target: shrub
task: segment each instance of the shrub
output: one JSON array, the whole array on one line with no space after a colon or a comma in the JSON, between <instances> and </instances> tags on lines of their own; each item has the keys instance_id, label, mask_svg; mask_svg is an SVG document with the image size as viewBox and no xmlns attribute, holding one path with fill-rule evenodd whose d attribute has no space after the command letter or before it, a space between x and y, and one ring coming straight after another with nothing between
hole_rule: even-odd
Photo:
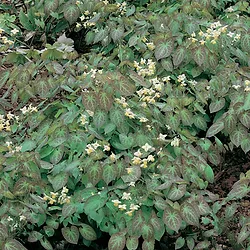
<instances>
[{"instance_id":1,"label":"shrub","mask_svg":"<svg viewBox=\"0 0 250 250\"><path fill-rule=\"evenodd\" d=\"M226 235L234 244L234 248L249 248L249 217L242 216L239 221L242 229L236 234L227 230L227 225L234 220L239 200L249 195L250 172L243 173L225 198L208 190L214 181L214 168L222 163L225 152L240 147L246 154L250 149L249 129L250 125L250 78L248 70L250 66L249 5L246 1L169 1L40 1L28 1L20 6L14 1L12 10L2 3L0 16L2 50L0 84L3 95L0 99L1 110L0 121L1 140L0 173L0 244L3 249L25 249L21 243L39 241L45 250L55 248L54 236L69 243L89 246L104 233L111 235L108 245L109 250L137 249L142 238L142 249L154 249L155 241L160 241L163 235L176 235L175 249L186 247L190 249L221 249L215 240L218 235ZM77 46L91 46L90 52L78 54L83 50L75 50L72 33L83 35ZM38 38L43 35L44 48L32 48L39 43ZM18 29L18 34L12 42L6 42L13 34L13 29ZM20 43L24 43L26 47L20 47ZM14 67L7 68L10 63Z\"/></svg>"}]
</instances>

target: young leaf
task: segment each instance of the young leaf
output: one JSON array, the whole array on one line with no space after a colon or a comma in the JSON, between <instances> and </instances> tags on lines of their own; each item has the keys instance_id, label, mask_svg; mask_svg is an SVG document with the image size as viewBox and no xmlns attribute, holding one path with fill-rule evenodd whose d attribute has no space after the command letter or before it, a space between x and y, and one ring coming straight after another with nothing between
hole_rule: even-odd
<instances>
[{"instance_id":1,"label":"young leaf","mask_svg":"<svg viewBox=\"0 0 250 250\"><path fill-rule=\"evenodd\" d=\"M185 239L182 237L178 237L175 243L175 249L179 249L183 247L185 243Z\"/></svg>"},{"instance_id":2,"label":"young leaf","mask_svg":"<svg viewBox=\"0 0 250 250\"><path fill-rule=\"evenodd\" d=\"M50 14L51 12L55 12L57 9L59 5L59 0L46 0L44 4L44 10L46 14Z\"/></svg>"},{"instance_id":3,"label":"young leaf","mask_svg":"<svg viewBox=\"0 0 250 250\"><path fill-rule=\"evenodd\" d=\"M194 50L193 53L193 58L196 63L200 66L203 64L206 58L206 53L203 47L199 47L199 48Z\"/></svg>"},{"instance_id":4,"label":"young leaf","mask_svg":"<svg viewBox=\"0 0 250 250\"><path fill-rule=\"evenodd\" d=\"M124 33L124 28L123 26L119 26L116 28L111 30L111 31L110 35L113 40L115 43L121 39Z\"/></svg>"},{"instance_id":5,"label":"young leaf","mask_svg":"<svg viewBox=\"0 0 250 250\"><path fill-rule=\"evenodd\" d=\"M213 169L208 165L207 164L204 171L204 175L207 181L211 183L215 182L214 181L214 176Z\"/></svg>"},{"instance_id":6,"label":"young leaf","mask_svg":"<svg viewBox=\"0 0 250 250\"><path fill-rule=\"evenodd\" d=\"M78 243L79 235L79 231L77 227L76 226L72 226L69 228L70 227L65 227L61 229L62 234L66 241L72 244L76 244Z\"/></svg>"},{"instance_id":7,"label":"young leaf","mask_svg":"<svg viewBox=\"0 0 250 250\"><path fill-rule=\"evenodd\" d=\"M119 233L112 234L108 242L108 250L123 250L125 246L126 240L125 236L123 232L119 232Z\"/></svg>"},{"instance_id":8,"label":"young leaf","mask_svg":"<svg viewBox=\"0 0 250 250\"><path fill-rule=\"evenodd\" d=\"M76 213L76 208L75 204L70 204L72 203L67 204L67 203L63 205L62 210L62 214L65 218L71 216L75 211Z\"/></svg>"},{"instance_id":9,"label":"young leaf","mask_svg":"<svg viewBox=\"0 0 250 250\"><path fill-rule=\"evenodd\" d=\"M247 137L248 133L246 129L246 128L241 125L242 126L237 126L239 127L230 134L230 138L232 142L236 147L240 146L241 142Z\"/></svg>"},{"instance_id":10,"label":"young leaf","mask_svg":"<svg viewBox=\"0 0 250 250\"><path fill-rule=\"evenodd\" d=\"M68 176L69 177L67 173L62 172L58 174L52 178L49 178L49 180L53 187L54 191L55 192L56 192L65 186L68 180Z\"/></svg>"},{"instance_id":11,"label":"young leaf","mask_svg":"<svg viewBox=\"0 0 250 250\"><path fill-rule=\"evenodd\" d=\"M173 200L171 201L176 201L180 199L182 197L183 197L186 192L186 185L181 185L173 184L170 189L168 193L168 199Z\"/></svg>"},{"instance_id":12,"label":"young leaf","mask_svg":"<svg viewBox=\"0 0 250 250\"><path fill-rule=\"evenodd\" d=\"M173 63L175 67L179 66L182 62L184 59L187 52L185 48L186 47L179 46L174 52L172 56L173 58Z\"/></svg>"},{"instance_id":13,"label":"young leaf","mask_svg":"<svg viewBox=\"0 0 250 250\"><path fill-rule=\"evenodd\" d=\"M85 224L83 223L79 229L79 231L83 238L90 241L93 241L97 239L97 235L93 228L87 224Z\"/></svg>"}]
</instances>

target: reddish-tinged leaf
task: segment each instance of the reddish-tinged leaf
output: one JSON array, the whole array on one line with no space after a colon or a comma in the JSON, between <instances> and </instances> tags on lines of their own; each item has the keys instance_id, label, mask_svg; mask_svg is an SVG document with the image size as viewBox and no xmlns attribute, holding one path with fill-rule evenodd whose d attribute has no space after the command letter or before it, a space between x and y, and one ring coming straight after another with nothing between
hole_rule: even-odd
<instances>
[{"instance_id":1,"label":"reddish-tinged leaf","mask_svg":"<svg viewBox=\"0 0 250 250\"><path fill-rule=\"evenodd\" d=\"M173 184L168 193L168 199L173 200L171 201L176 201L183 197L186 192L186 185L181 185Z\"/></svg>"},{"instance_id":2,"label":"reddish-tinged leaf","mask_svg":"<svg viewBox=\"0 0 250 250\"><path fill-rule=\"evenodd\" d=\"M83 238L90 241L93 241L97 239L97 237L96 233L92 227L88 225L83 223L79 229L79 231Z\"/></svg>"},{"instance_id":3,"label":"reddish-tinged leaf","mask_svg":"<svg viewBox=\"0 0 250 250\"><path fill-rule=\"evenodd\" d=\"M203 64L206 58L206 53L203 47L199 47L199 48L194 50L193 53L193 58L196 63L200 66Z\"/></svg>"},{"instance_id":4,"label":"reddish-tinged leaf","mask_svg":"<svg viewBox=\"0 0 250 250\"><path fill-rule=\"evenodd\" d=\"M242 244L250 235L250 231L248 230L246 226L243 226L240 232L237 236L237 242L238 244Z\"/></svg>"},{"instance_id":5,"label":"reddish-tinged leaf","mask_svg":"<svg viewBox=\"0 0 250 250\"><path fill-rule=\"evenodd\" d=\"M207 249L210 245L211 243L207 240L200 242L196 245L195 249Z\"/></svg>"},{"instance_id":6,"label":"reddish-tinged leaf","mask_svg":"<svg viewBox=\"0 0 250 250\"><path fill-rule=\"evenodd\" d=\"M199 225L199 216L196 211L194 207L190 204L186 202L181 205L181 215L182 217L188 224L193 225L198 227Z\"/></svg>"},{"instance_id":7,"label":"reddish-tinged leaf","mask_svg":"<svg viewBox=\"0 0 250 250\"><path fill-rule=\"evenodd\" d=\"M78 243L79 235L79 231L77 227L76 226L72 226L69 228L70 227L65 227L61 229L62 234L66 241L72 244L76 244Z\"/></svg>"},{"instance_id":8,"label":"reddish-tinged leaf","mask_svg":"<svg viewBox=\"0 0 250 250\"><path fill-rule=\"evenodd\" d=\"M139 242L138 237L134 236L131 236L127 238L126 241L126 246L128 250L137 250L138 248Z\"/></svg>"},{"instance_id":9,"label":"reddish-tinged leaf","mask_svg":"<svg viewBox=\"0 0 250 250\"><path fill-rule=\"evenodd\" d=\"M174 48L174 41L172 39L168 39L170 40L163 42L156 45L155 52L155 56L157 60L159 60L170 56Z\"/></svg>"},{"instance_id":10,"label":"reddish-tinged leaf","mask_svg":"<svg viewBox=\"0 0 250 250\"><path fill-rule=\"evenodd\" d=\"M86 110L90 110L90 111L94 112L98 105L98 99L95 93L96 92L90 91L84 91L86 92L82 92L82 100L83 104L86 109Z\"/></svg>"},{"instance_id":11,"label":"reddish-tinged leaf","mask_svg":"<svg viewBox=\"0 0 250 250\"><path fill-rule=\"evenodd\" d=\"M112 234L109 240L108 245L108 250L123 250L125 248L126 240L124 233L120 232L118 233Z\"/></svg>"},{"instance_id":12,"label":"reddish-tinged leaf","mask_svg":"<svg viewBox=\"0 0 250 250\"><path fill-rule=\"evenodd\" d=\"M148 240L152 239L154 234L154 230L152 225L147 223L143 223L141 227L141 233L144 240Z\"/></svg>"},{"instance_id":13,"label":"reddish-tinged leaf","mask_svg":"<svg viewBox=\"0 0 250 250\"><path fill-rule=\"evenodd\" d=\"M90 166L89 167L87 172L89 180L93 185L96 185L102 178L103 169L101 165L96 162L96 163Z\"/></svg>"},{"instance_id":14,"label":"reddish-tinged leaf","mask_svg":"<svg viewBox=\"0 0 250 250\"><path fill-rule=\"evenodd\" d=\"M111 165L105 165L103 168L103 179L106 183L108 185L111 181L115 180L117 175L116 166L113 164L109 164Z\"/></svg>"},{"instance_id":15,"label":"reddish-tinged leaf","mask_svg":"<svg viewBox=\"0 0 250 250\"><path fill-rule=\"evenodd\" d=\"M143 241L142 246L142 250L155 250L155 240L153 239L149 241L145 240Z\"/></svg>"},{"instance_id":16,"label":"reddish-tinged leaf","mask_svg":"<svg viewBox=\"0 0 250 250\"><path fill-rule=\"evenodd\" d=\"M80 11L76 4L71 3L69 4L64 5L64 16L67 21L71 24L72 24L77 20L80 15Z\"/></svg>"},{"instance_id":17,"label":"reddish-tinged leaf","mask_svg":"<svg viewBox=\"0 0 250 250\"><path fill-rule=\"evenodd\" d=\"M182 220L182 219L178 211L174 209L169 206L167 206L164 211L163 216L163 221L166 225L170 229L175 231L178 232L181 226Z\"/></svg>"},{"instance_id":18,"label":"reddish-tinged leaf","mask_svg":"<svg viewBox=\"0 0 250 250\"><path fill-rule=\"evenodd\" d=\"M184 59L186 54L186 50L185 47L183 47L179 46L174 52L172 56L173 56L173 62L174 66L179 66L182 62Z\"/></svg>"},{"instance_id":19,"label":"reddish-tinged leaf","mask_svg":"<svg viewBox=\"0 0 250 250\"><path fill-rule=\"evenodd\" d=\"M175 243L175 249L180 249L184 246L185 242L185 239L182 237L178 237Z\"/></svg>"},{"instance_id":20,"label":"reddish-tinged leaf","mask_svg":"<svg viewBox=\"0 0 250 250\"><path fill-rule=\"evenodd\" d=\"M14 239L10 239L8 240L4 243L3 250L27 250L27 248L26 248L18 241Z\"/></svg>"},{"instance_id":21,"label":"reddish-tinged leaf","mask_svg":"<svg viewBox=\"0 0 250 250\"><path fill-rule=\"evenodd\" d=\"M236 147L240 146L241 142L247 137L248 133L246 128L241 125L242 126L238 126L230 135L230 138L232 142Z\"/></svg>"},{"instance_id":22,"label":"reddish-tinged leaf","mask_svg":"<svg viewBox=\"0 0 250 250\"><path fill-rule=\"evenodd\" d=\"M220 98L216 100L214 100L212 101L209 106L210 112L210 113L214 113L217 112L222 109L225 105L225 98Z\"/></svg>"},{"instance_id":23,"label":"reddish-tinged leaf","mask_svg":"<svg viewBox=\"0 0 250 250\"><path fill-rule=\"evenodd\" d=\"M212 125L208 130L206 134L206 137L211 137L220 132L224 127L224 122L222 121L218 121Z\"/></svg>"}]
</instances>

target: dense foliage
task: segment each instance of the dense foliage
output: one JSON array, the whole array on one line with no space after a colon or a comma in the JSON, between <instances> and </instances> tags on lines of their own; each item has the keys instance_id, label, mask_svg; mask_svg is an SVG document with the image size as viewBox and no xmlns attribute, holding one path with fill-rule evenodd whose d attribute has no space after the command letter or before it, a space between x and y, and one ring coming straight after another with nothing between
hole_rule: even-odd
<instances>
[{"instance_id":1,"label":"dense foliage","mask_svg":"<svg viewBox=\"0 0 250 250\"><path fill-rule=\"evenodd\" d=\"M138 244L144 250L155 249L155 241L160 241L163 236L176 236L175 249L221 249L215 238L221 234L228 238L235 249L250 249L250 217L242 216L237 219L241 229L238 233L230 232L227 227L234 218L240 199L249 196L250 171L242 174L225 198L207 189L214 181L214 167L223 164L223 155L239 146L246 154L250 149L250 7L248 1L226 0L151 0L122 1L94 0L67 1L63 0L34 0L20 1L12 0L0 3L0 93L0 247L5 250L24 249L26 242L39 242L44 249L55 249L58 239L74 244L96 247L95 241L105 233L110 235L108 250L138 249Z\"/></svg>"}]
</instances>

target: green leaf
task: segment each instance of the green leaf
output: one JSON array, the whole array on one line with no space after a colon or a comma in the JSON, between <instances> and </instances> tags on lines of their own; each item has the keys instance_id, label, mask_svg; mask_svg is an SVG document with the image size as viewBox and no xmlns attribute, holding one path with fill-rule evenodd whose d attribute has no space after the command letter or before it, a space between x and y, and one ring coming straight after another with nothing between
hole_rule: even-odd
<instances>
[{"instance_id":1,"label":"green leaf","mask_svg":"<svg viewBox=\"0 0 250 250\"><path fill-rule=\"evenodd\" d=\"M93 241L97 239L97 235L95 231L92 227L87 224L85 224L83 223L79 229L79 231L83 238L90 241Z\"/></svg>"},{"instance_id":2,"label":"green leaf","mask_svg":"<svg viewBox=\"0 0 250 250\"><path fill-rule=\"evenodd\" d=\"M111 165L105 165L103 168L103 180L106 182L107 186L110 182L115 180L117 175L116 166L113 164L109 164Z\"/></svg>"},{"instance_id":3,"label":"green leaf","mask_svg":"<svg viewBox=\"0 0 250 250\"><path fill-rule=\"evenodd\" d=\"M167 58L169 59L162 59L161 61L161 65L166 71L171 72L173 71L173 64L171 60L172 59Z\"/></svg>"},{"instance_id":4,"label":"green leaf","mask_svg":"<svg viewBox=\"0 0 250 250\"><path fill-rule=\"evenodd\" d=\"M85 203L84 210L87 215L89 215L94 211L96 211L103 207L106 203L106 199L107 198L101 197L98 195L93 195L91 196L87 199Z\"/></svg>"},{"instance_id":5,"label":"green leaf","mask_svg":"<svg viewBox=\"0 0 250 250\"><path fill-rule=\"evenodd\" d=\"M168 40L168 41L157 44L155 50L155 57L159 62L159 60L170 56L174 48L174 41L171 39Z\"/></svg>"},{"instance_id":6,"label":"green leaf","mask_svg":"<svg viewBox=\"0 0 250 250\"><path fill-rule=\"evenodd\" d=\"M188 236L186 239L187 247L188 245L189 250L193 250L195 245L195 242L193 237Z\"/></svg>"},{"instance_id":7,"label":"green leaf","mask_svg":"<svg viewBox=\"0 0 250 250\"><path fill-rule=\"evenodd\" d=\"M249 53L250 55L250 35L248 34L244 34L241 38L241 47L243 50L244 51Z\"/></svg>"},{"instance_id":8,"label":"green leaf","mask_svg":"<svg viewBox=\"0 0 250 250\"><path fill-rule=\"evenodd\" d=\"M163 221L169 229L174 230L174 231L178 232L181 226L182 220L182 219L178 211L170 207L171 206L166 206L166 207L163 214Z\"/></svg>"},{"instance_id":9,"label":"green leaf","mask_svg":"<svg viewBox=\"0 0 250 250\"><path fill-rule=\"evenodd\" d=\"M106 123L108 118L107 113L108 112L103 111L98 109L95 113L95 114L93 118L93 122L94 126L98 129L102 128Z\"/></svg>"},{"instance_id":10,"label":"green leaf","mask_svg":"<svg viewBox=\"0 0 250 250\"><path fill-rule=\"evenodd\" d=\"M118 233L112 234L108 242L108 250L123 250L125 247L126 239L124 233L120 232Z\"/></svg>"},{"instance_id":11,"label":"green leaf","mask_svg":"<svg viewBox=\"0 0 250 250\"><path fill-rule=\"evenodd\" d=\"M134 236L129 236L126 240L126 246L128 250L137 250L139 243L138 237Z\"/></svg>"},{"instance_id":12,"label":"green leaf","mask_svg":"<svg viewBox=\"0 0 250 250\"><path fill-rule=\"evenodd\" d=\"M8 79L10 74L10 71L9 70L5 70L1 72L0 77L0 89L4 86Z\"/></svg>"},{"instance_id":13,"label":"green leaf","mask_svg":"<svg viewBox=\"0 0 250 250\"><path fill-rule=\"evenodd\" d=\"M87 172L89 180L93 185L95 185L102 179L103 169L101 165L100 166L99 162L94 163L93 165L89 166Z\"/></svg>"},{"instance_id":14,"label":"green leaf","mask_svg":"<svg viewBox=\"0 0 250 250\"><path fill-rule=\"evenodd\" d=\"M239 119L242 124L247 128L249 129L250 127L250 112L247 111L239 115Z\"/></svg>"},{"instance_id":15,"label":"green leaf","mask_svg":"<svg viewBox=\"0 0 250 250\"><path fill-rule=\"evenodd\" d=\"M195 126L200 129L204 131L206 131L207 127L207 123L204 117L204 116L197 114L194 116L193 117L193 121Z\"/></svg>"},{"instance_id":16,"label":"green leaf","mask_svg":"<svg viewBox=\"0 0 250 250\"><path fill-rule=\"evenodd\" d=\"M8 240L4 243L4 245L3 250L27 250L27 248L26 248L18 241L14 239L10 239Z\"/></svg>"},{"instance_id":17,"label":"green leaf","mask_svg":"<svg viewBox=\"0 0 250 250\"><path fill-rule=\"evenodd\" d=\"M235 114L227 114L224 120L224 122L225 130L229 133L233 132L236 126L237 122Z\"/></svg>"},{"instance_id":18,"label":"green leaf","mask_svg":"<svg viewBox=\"0 0 250 250\"><path fill-rule=\"evenodd\" d=\"M53 177L49 178L49 182L52 184L54 191L55 192L56 192L65 186L67 182L69 177L67 173L62 172Z\"/></svg>"},{"instance_id":19,"label":"green leaf","mask_svg":"<svg viewBox=\"0 0 250 250\"><path fill-rule=\"evenodd\" d=\"M230 134L230 138L232 142L236 147L240 146L242 141L247 137L248 133L244 126L237 126L239 127Z\"/></svg>"},{"instance_id":20,"label":"green leaf","mask_svg":"<svg viewBox=\"0 0 250 250\"><path fill-rule=\"evenodd\" d=\"M72 226L69 228L70 227L65 227L61 229L62 234L66 241L72 244L77 244L79 239L79 231L77 227L76 226Z\"/></svg>"},{"instance_id":21,"label":"green leaf","mask_svg":"<svg viewBox=\"0 0 250 250\"><path fill-rule=\"evenodd\" d=\"M77 20L80 15L80 11L76 4L73 4L71 1L70 4L68 4L64 5L64 11L63 9L65 19L71 24L72 24L77 21Z\"/></svg>"},{"instance_id":22,"label":"green leaf","mask_svg":"<svg viewBox=\"0 0 250 250\"><path fill-rule=\"evenodd\" d=\"M206 137L211 137L220 132L224 127L224 122L222 121L218 121L214 123L208 130L206 134Z\"/></svg>"},{"instance_id":23,"label":"green leaf","mask_svg":"<svg viewBox=\"0 0 250 250\"><path fill-rule=\"evenodd\" d=\"M187 126L191 126L193 123L193 117L192 112L191 112L187 109L185 109L183 108L180 113L180 115L183 125Z\"/></svg>"},{"instance_id":24,"label":"green leaf","mask_svg":"<svg viewBox=\"0 0 250 250\"><path fill-rule=\"evenodd\" d=\"M21 177L15 184L13 190L13 194L16 196L23 196L30 192L30 191L32 187L32 186L28 178L24 177Z\"/></svg>"},{"instance_id":25,"label":"green leaf","mask_svg":"<svg viewBox=\"0 0 250 250\"><path fill-rule=\"evenodd\" d=\"M5 225L1 223L0 226L0 241L4 241L8 236L8 229ZM2 210L2 205L1 208Z\"/></svg>"},{"instance_id":26,"label":"green leaf","mask_svg":"<svg viewBox=\"0 0 250 250\"><path fill-rule=\"evenodd\" d=\"M35 231L32 231L29 233L28 242L36 242L41 239L42 239L43 235L39 232Z\"/></svg>"},{"instance_id":27,"label":"green leaf","mask_svg":"<svg viewBox=\"0 0 250 250\"><path fill-rule=\"evenodd\" d=\"M53 250L53 248L51 244L46 238L43 238L39 240L41 244L44 248L44 249L49 250Z\"/></svg>"},{"instance_id":28,"label":"green leaf","mask_svg":"<svg viewBox=\"0 0 250 250\"><path fill-rule=\"evenodd\" d=\"M192 54L193 56L194 61L200 66L203 64L206 58L206 53L203 47L199 47L199 48L194 50Z\"/></svg>"},{"instance_id":29,"label":"green leaf","mask_svg":"<svg viewBox=\"0 0 250 250\"><path fill-rule=\"evenodd\" d=\"M123 112L120 108L112 108L110 111L109 116L111 121L118 127L123 123L125 118L124 114L124 110Z\"/></svg>"},{"instance_id":30,"label":"green leaf","mask_svg":"<svg viewBox=\"0 0 250 250\"><path fill-rule=\"evenodd\" d=\"M121 39L124 33L124 28L123 26L119 26L115 29L112 29L110 33L111 38L112 38L115 43Z\"/></svg>"},{"instance_id":31,"label":"green leaf","mask_svg":"<svg viewBox=\"0 0 250 250\"><path fill-rule=\"evenodd\" d=\"M225 211L225 218L228 219L232 218L235 213L236 213L238 206L239 205L235 202L234 202L231 204L226 206Z\"/></svg>"},{"instance_id":32,"label":"green leaf","mask_svg":"<svg viewBox=\"0 0 250 250\"><path fill-rule=\"evenodd\" d=\"M62 214L64 217L68 217L72 215L72 214L76 212L76 208L75 204L69 203L68 205L67 203L63 205L62 210Z\"/></svg>"},{"instance_id":33,"label":"green leaf","mask_svg":"<svg viewBox=\"0 0 250 250\"><path fill-rule=\"evenodd\" d=\"M57 9L59 5L59 0L46 0L44 6L44 10L46 14L50 14L51 12L55 12Z\"/></svg>"},{"instance_id":34,"label":"green leaf","mask_svg":"<svg viewBox=\"0 0 250 250\"><path fill-rule=\"evenodd\" d=\"M243 107L244 110L249 110L250 108L250 93L248 93L245 99Z\"/></svg>"},{"instance_id":35,"label":"green leaf","mask_svg":"<svg viewBox=\"0 0 250 250\"><path fill-rule=\"evenodd\" d=\"M204 172L205 179L209 182L212 183L214 182L214 173L212 168L208 165L206 165Z\"/></svg>"},{"instance_id":36,"label":"green leaf","mask_svg":"<svg viewBox=\"0 0 250 250\"><path fill-rule=\"evenodd\" d=\"M56 164L59 163L62 158L64 154L64 145L60 145L59 147L55 148L52 152L50 156L50 161L52 164Z\"/></svg>"},{"instance_id":37,"label":"green leaf","mask_svg":"<svg viewBox=\"0 0 250 250\"><path fill-rule=\"evenodd\" d=\"M184 202L181 206L181 210L180 210L182 218L188 223L188 224L193 225L198 227L199 225L199 216L196 211L194 207L190 204L186 202Z\"/></svg>"},{"instance_id":38,"label":"green leaf","mask_svg":"<svg viewBox=\"0 0 250 250\"><path fill-rule=\"evenodd\" d=\"M43 169L49 170L53 168L54 167L53 164L50 163L45 161L40 160L40 167Z\"/></svg>"},{"instance_id":39,"label":"green leaf","mask_svg":"<svg viewBox=\"0 0 250 250\"><path fill-rule=\"evenodd\" d=\"M25 29L30 31L34 31L36 28L34 24L27 16L26 13L25 15L22 9L21 10L19 13L19 19L21 24Z\"/></svg>"},{"instance_id":40,"label":"green leaf","mask_svg":"<svg viewBox=\"0 0 250 250\"><path fill-rule=\"evenodd\" d=\"M182 62L184 59L187 52L185 48L186 47L179 46L174 52L172 56L173 58L173 63L175 67L179 66Z\"/></svg>"},{"instance_id":41,"label":"green leaf","mask_svg":"<svg viewBox=\"0 0 250 250\"><path fill-rule=\"evenodd\" d=\"M113 98L112 95L110 95L104 92L102 92L98 94L97 97L97 98L99 105L100 108L108 112L112 106L113 102Z\"/></svg>"},{"instance_id":42,"label":"green leaf","mask_svg":"<svg viewBox=\"0 0 250 250\"><path fill-rule=\"evenodd\" d=\"M210 113L214 113L217 112L222 109L225 105L225 98L219 98L219 99L212 101L209 106L210 112Z\"/></svg>"},{"instance_id":43,"label":"green leaf","mask_svg":"<svg viewBox=\"0 0 250 250\"><path fill-rule=\"evenodd\" d=\"M155 240L153 239L149 240L148 242L148 240L144 240L142 244L142 250L154 250L155 248Z\"/></svg>"},{"instance_id":44,"label":"green leaf","mask_svg":"<svg viewBox=\"0 0 250 250\"><path fill-rule=\"evenodd\" d=\"M250 235L250 231L248 230L246 226L243 226L240 231L240 232L237 236L237 242L238 244L242 244Z\"/></svg>"},{"instance_id":45,"label":"green leaf","mask_svg":"<svg viewBox=\"0 0 250 250\"><path fill-rule=\"evenodd\" d=\"M234 199L234 198L238 199L242 198L248 194L249 192L248 182L250 182L246 179L243 179L239 181L234 184L232 190L229 192L228 197L230 199Z\"/></svg>"},{"instance_id":46,"label":"green leaf","mask_svg":"<svg viewBox=\"0 0 250 250\"><path fill-rule=\"evenodd\" d=\"M250 151L250 139L248 135L247 138L243 139L241 143L241 147L245 154Z\"/></svg>"},{"instance_id":47,"label":"green leaf","mask_svg":"<svg viewBox=\"0 0 250 250\"><path fill-rule=\"evenodd\" d=\"M183 247L185 243L185 239L182 237L178 237L175 243L175 249L179 249Z\"/></svg>"},{"instance_id":48,"label":"green leaf","mask_svg":"<svg viewBox=\"0 0 250 250\"><path fill-rule=\"evenodd\" d=\"M154 230L152 225L147 223L143 223L141 227L141 233L144 240L148 240L152 239L154 234Z\"/></svg>"},{"instance_id":49,"label":"green leaf","mask_svg":"<svg viewBox=\"0 0 250 250\"><path fill-rule=\"evenodd\" d=\"M170 189L168 193L168 199L173 200L171 201L176 201L183 197L186 192L186 185L181 185L173 184Z\"/></svg>"},{"instance_id":50,"label":"green leaf","mask_svg":"<svg viewBox=\"0 0 250 250\"><path fill-rule=\"evenodd\" d=\"M84 92L82 92L82 100L83 104L87 111L88 110L92 111L94 112L98 105L98 100L95 93L96 92L88 91Z\"/></svg>"},{"instance_id":51,"label":"green leaf","mask_svg":"<svg viewBox=\"0 0 250 250\"><path fill-rule=\"evenodd\" d=\"M30 151L36 148L36 142L32 140L28 139L26 139L21 145L22 149L21 147L21 152L25 152Z\"/></svg>"},{"instance_id":52,"label":"green leaf","mask_svg":"<svg viewBox=\"0 0 250 250\"><path fill-rule=\"evenodd\" d=\"M195 246L195 249L207 249L210 245L211 243L207 240L200 242Z\"/></svg>"},{"instance_id":53,"label":"green leaf","mask_svg":"<svg viewBox=\"0 0 250 250\"><path fill-rule=\"evenodd\" d=\"M136 236L139 235L137 236L141 236L141 227L144 222L144 217L142 215L142 211L141 210L137 211L137 212L134 218L133 219L132 226L133 230L136 234Z\"/></svg>"}]
</instances>

